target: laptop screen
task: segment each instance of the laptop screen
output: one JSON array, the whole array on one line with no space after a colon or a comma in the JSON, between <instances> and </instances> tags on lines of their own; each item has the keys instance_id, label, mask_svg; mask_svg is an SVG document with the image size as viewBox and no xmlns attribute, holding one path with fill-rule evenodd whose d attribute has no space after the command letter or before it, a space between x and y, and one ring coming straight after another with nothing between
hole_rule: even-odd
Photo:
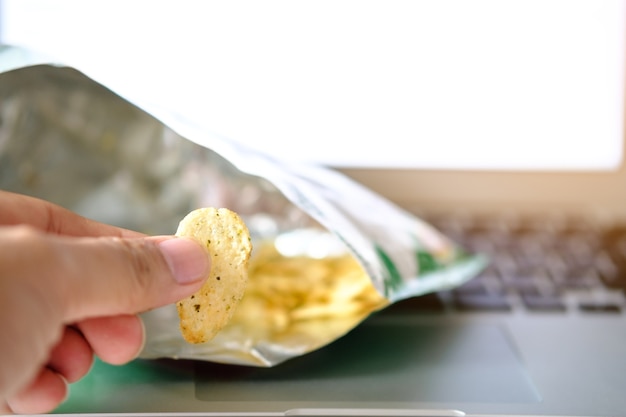
<instances>
[{"instance_id":1,"label":"laptop screen","mask_svg":"<svg viewBox=\"0 0 626 417\"><path fill-rule=\"evenodd\" d=\"M434 0L383 2L211 2L96 2L27 0L2 0L2 41L31 47L75 65L123 92L151 94L156 101L164 99L181 113L201 121L212 131L239 141L255 144L277 155L341 167L445 169L542 170L612 170L622 162L624 99L625 4L623 0ZM136 15L151 16L138 21Z\"/></svg>"}]
</instances>

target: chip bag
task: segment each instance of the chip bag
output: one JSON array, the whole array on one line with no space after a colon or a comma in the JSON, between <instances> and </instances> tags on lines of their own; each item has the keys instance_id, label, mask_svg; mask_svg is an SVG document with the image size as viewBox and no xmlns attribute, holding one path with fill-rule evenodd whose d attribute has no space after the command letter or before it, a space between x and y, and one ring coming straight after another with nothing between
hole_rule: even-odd
<instances>
[{"instance_id":1,"label":"chip bag","mask_svg":"<svg viewBox=\"0 0 626 417\"><path fill-rule=\"evenodd\" d=\"M55 64L20 48L4 47L0 51L0 177L0 187L50 200L91 218L151 234L173 234L186 214L199 207L226 207L239 215L249 230L253 246L245 292L227 324L207 342L191 343L182 337L175 304L143 313L147 339L141 358L179 358L268 367L312 351L340 338L372 314L399 300L454 287L474 277L486 265L483 256L469 254L425 222L340 173L324 167L275 158L261 151L214 134L198 120L185 119L164 97L159 101L124 91L69 66Z\"/></svg>"}]
</instances>

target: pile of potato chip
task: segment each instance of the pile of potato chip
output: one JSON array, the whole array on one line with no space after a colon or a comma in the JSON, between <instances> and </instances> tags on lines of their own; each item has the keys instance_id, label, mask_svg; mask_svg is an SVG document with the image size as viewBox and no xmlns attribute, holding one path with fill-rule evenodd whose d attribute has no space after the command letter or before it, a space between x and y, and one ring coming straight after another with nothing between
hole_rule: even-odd
<instances>
[{"instance_id":1,"label":"pile of potato chip","mask_svg":"<svg viewBox=\"0 0 626 417\"><path fill-rule=\"evenodd\" d=\"M239 325L252 330L258 340L268 340L275 341L292 338L312 336L322 340L336 338L373 311L387 305L388 301L376 291L365 271L352 255L346 254L318 259L302 255L294 256L286 256L281 254L272 242L265 242L256 246L249 265L247 289L231 321L231 325L235 326Z\"/></svg>"}]
</instances>

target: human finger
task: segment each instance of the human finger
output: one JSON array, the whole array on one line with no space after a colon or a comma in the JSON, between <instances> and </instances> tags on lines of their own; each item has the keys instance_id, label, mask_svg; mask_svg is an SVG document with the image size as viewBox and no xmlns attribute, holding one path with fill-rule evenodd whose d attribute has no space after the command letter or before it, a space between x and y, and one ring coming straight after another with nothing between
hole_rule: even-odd
<instances>
[{"instance_id":1,"label":"human finger","mask_svg":"<svg viewBox=\"0 0 626 417\"><path fill-rule=\"evenodd\" d=\"M137 232L101 223L88 219L60 206L54 204L47 201L24 195L0 190L0 225L29 225L37 229L48 233L72 236L94 236L139 237L144 235Z\"/></svg>"},{"instance_id":2,"label":"human finger","mask_svg":"<svg viewBox=\"0 0 626 417\"><path fill-rule=\"evenodd\" d=\"M75 382L87 374L93 363L93 352L92 348L84 336L76 329L72 327L66 327L61 339L51 352L49 361L47 366L61 375L70 383Z\"/></svg>"},{"instance_id":3,"label":"human finger","mask_svg":"<svg viewBox=\"0 0 626 417\"><path fill-rule=\"evenodd\" d=\"M77 322L88 318L113 316L123 314L134 314L177 301L195 292L202 284L210 269L210 258L206 249L192 239L167 237L153 238L134 238L130 239L103 237L99 238L71 238L38 233L27 227L17 227L5 235L8 251L0 254L4 269L20 271L21 277L46 295L47 303L54 303L66 324Z\"/></svg>"},{"instance_id":4,"label":"human finger","mask_svg":"<svg viewBox=\"0 0 626 417\"><path fill-rule=\"evenodd\" d=\"M116 365L123 364L135 358L141 350L144 344L145 332L143 324L139 317L135 315L121 315L113 317L103 317L88 319L77 324L86 339L96 355L105 362Z\"/></svg>"},{"instance_id":5,"label":"human finger","mask_svg":"<svg viewBox=\"0 0 626 417\"><path fill-rule=\"evenodd\" d=\"M64 401L68 394L68 385L66 380L58 373L48 368L43 368L32 383L25 389L8 399L7 403L10 410L15 413L22 414L39 414L46 413L51 411Z\"/></svg>"}]
</instances>

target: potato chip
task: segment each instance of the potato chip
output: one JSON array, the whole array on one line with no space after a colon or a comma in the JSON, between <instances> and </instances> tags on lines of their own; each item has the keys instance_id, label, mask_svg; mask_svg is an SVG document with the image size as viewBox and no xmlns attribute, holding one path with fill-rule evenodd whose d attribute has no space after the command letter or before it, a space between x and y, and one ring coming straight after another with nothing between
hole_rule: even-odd
<instances>
[{"instance_id":1,"label":"potato chip","mask_svg":"<svg viewBox=\"0 0 626 417\"><path fill-rule=\"evenodd\" d=\"M201 208L191 212L180 222L176 235L193 238L208 248L212 263L209 277L200 290L177 303L181 331L186 342L195 344L209 341L230 321L245 291L248 278L248 262L252 249L251 239L246 225L236 213L224 208Z\"/></svg>"}]
</instances>

